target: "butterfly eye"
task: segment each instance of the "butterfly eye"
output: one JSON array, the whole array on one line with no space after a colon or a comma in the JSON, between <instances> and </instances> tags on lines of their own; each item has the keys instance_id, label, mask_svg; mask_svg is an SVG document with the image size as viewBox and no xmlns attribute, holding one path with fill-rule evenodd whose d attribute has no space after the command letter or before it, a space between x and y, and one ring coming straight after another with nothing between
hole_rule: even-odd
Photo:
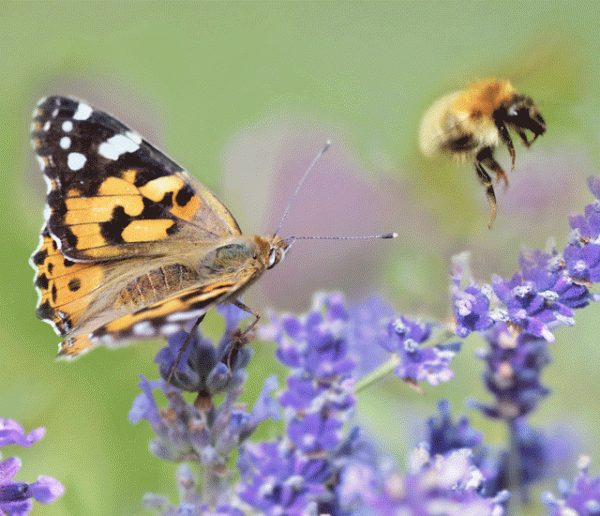
<instances>
[{"instance_id":1,"label":"butterfly eye","mask_svg":"<svg viewBox=\"0 0 600 516\"><path fill-rule=\"evenodd\" d=\"M279 262L282 256L281 251L279 248L272 248L269 254L269 260L268 264L267 269L271 268Z\"/></svg>"}]
</instances>

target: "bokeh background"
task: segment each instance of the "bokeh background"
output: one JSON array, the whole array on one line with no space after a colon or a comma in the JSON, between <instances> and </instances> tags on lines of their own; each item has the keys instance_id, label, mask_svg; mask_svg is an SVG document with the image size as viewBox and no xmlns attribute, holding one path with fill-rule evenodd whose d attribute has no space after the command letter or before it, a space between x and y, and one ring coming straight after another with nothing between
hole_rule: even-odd
<instances>
[{"instance_id":1,"label":"bokeh background","mask_svg":"<svg viewBox=\"0 0 600 516\"><path fill-rule=\"evenodd\" d=\"M280 231L284 235L355 235L398 231L398 241L298 242L287 258L248 292L244 302L265 314L267 309L305 311L314 291L342 289L353 303L377 292L391 302L399 312L435 319L447 317L449 258L457 252L471 250L473 275L486 282L492 273L512 275L521 245L544 248L550 236L563 246L568 232L567 215L591 201L584 178L598 170L600 151L600 11L598 2L222 2L6 2L0 11L0 141L1 199L0 350L0 417L17 419L28 430L45 425L46 439L29 449L3 448L5 458L14 453L24 458L19 480L32 481L40 474L51 475L66 484L66 496L48 507L36 506L35 515L145 514L140 498L147 491L166 494L176 503L175 466L163 463L147 452L151 431L144 423L134 427L126 421L140 373L155 379L153 358L161 342L142 343L114 351L99 349L72 363L54 361L59 338L33 314L36 300L28 258L37 245L46 188L30 149L28 133L30 112L38 98L49 94L72 94L120 118L197 176L228 205L246 232L269 233L277 226L299 178L328 138L332 148L318 163ZM548 131L529 151L517 143L517 169L509 174L511 188L498 191L499 214L493 230L486 229L490 208L470 166L420 157L416 135L421 114L434 99L475 79L493 77L510 79L518 90L534 97L548 123ZM543 380L553 391L531 420L550 433L568 433L574 454L588 452L595 460L592 470L600 471L598 306L577 313L577 327L560 329ZM423 434L425 418L434 413L437 398L450 398L456 413L466 413L492 446L503 444L504 430L463 407L465 396L488 400L479 380L484 366L472 356L481 341L471 336L455 362L456 379L436 388L425 386L423 397L395 379L377 384L359 396L358 419L380 439L385 450L401 462ZM275 369L283 382L285 372L274 364L272 344L256 344L245 400L252 403L264 379ZM539 491L555 488L555 477L534 491L529 514L540 514ZM208 333L218 338L221 321L214 315L203 326ZM257 437L273 437L280 429L265 424ZM556 474L573 476L574 457ZM508 153L501 149L497 158L509 169Z\"/></svg>"}]
</instances>

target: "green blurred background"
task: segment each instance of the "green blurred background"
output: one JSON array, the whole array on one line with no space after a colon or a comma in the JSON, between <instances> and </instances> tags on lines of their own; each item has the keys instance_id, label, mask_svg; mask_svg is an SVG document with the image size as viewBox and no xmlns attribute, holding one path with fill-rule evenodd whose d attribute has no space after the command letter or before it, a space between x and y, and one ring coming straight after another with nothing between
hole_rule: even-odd
<instances>
[{"instance_id":1,"label":"green blurred background","mask_svg":"<svg viewBox=\"0 0 600 516\"><path fill-rule=\"evenodd\" d=\"M175 466L161 462L146 451L152 434L144 422L134 427L127 422L127 412L137 392L138 372L155 379L153 358L161 343L142 343L114 351L99 349L72 363L54 361L59 338L33 314L36 300L28 258L37 245L46 188L28 143L29 114L38 98L50 94L72 94L117 116L152 141L218 193L247 232L270 232L276 227L299 177L328 137L333 146L318 165L282 227L282 234L360 234L398 230L401 239L347 245L343 242L298 242L289 257L249 292L244 301L263 313L268 309L307 310L313 290L343 289L352 301L379 291L401 312L437 318L446 317L449 256L471 249L474 276L488 282L492 272L511 275L521 246L543 247L552 235L563 246L568 232L567 215L591 200L583 180L599 167L600 15L599 2L512 2L177 2L135 3L6 2L0 12L0 154L3 245L0 250L4 273L0 277L0 417L17 419L28 430L45 425L47 437L31 449L4 448L3 455L19 454L25 463L17 479L33 482L39 473L54 476L66 485L66 496L48 507L35 507L34 515L144 514L140 499L145 491L166 494L176 503ZM487 230L488 204L469 164L460 166L444 160L425 161L419 154L416 136L421 114L434 99L475 79L494 76L511 80L517 89L534 97L548 123L548 132L528 151L517 144L517 169L509 174L511 189L498 192L499 212L493 231ZM573 453L589 452L596 461L591 470L600 472L598 306L577 314L577 327L560 329L543 380L553 391L531 420L550 433L573 430ZM401 462L422 435L424 418L434 413L437 398L448 397L458 413L467 413L493 444L503 444L504 429L463 408L465 396L488 400L479 383L483 365L472 356L480 341L470 337L456 361L456 379L436 388L426 386L422 397L395 379L375 386L358 398L358 417ZM252 403L263 381L275 368L271 344L256 345L245 400ZM555 478L533 492L531 514L539 514L538 491L555 488ZM214 316L203 327L217 338L221 320ZM279 428L263 425L259 437L275 436ZM573 476L574 458L557 474ZM497 157L508 168L508 152L500 150Z\"/></svg>"}]
</instances>

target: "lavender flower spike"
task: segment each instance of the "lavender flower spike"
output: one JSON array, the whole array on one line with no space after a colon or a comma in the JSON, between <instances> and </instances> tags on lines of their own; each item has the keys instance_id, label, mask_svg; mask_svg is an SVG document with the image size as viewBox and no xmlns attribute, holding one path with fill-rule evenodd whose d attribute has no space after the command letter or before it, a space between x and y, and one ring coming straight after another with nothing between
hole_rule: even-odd
<instances>
[{"instance_id":1,"label":"lavender flower spike","mask_svg":"<svg viewBox=\"0 0 600 516\"><path fill-rule=\"evenodd\" d=\"M410 472L405 475L393 470L382 473L365 464L353 463L342 471L340 491L344 505L360 500L378 515L403 514L414 514L431 515L436 514L474 516L501 516L504 512L503 505L507 499L507 493L503 492L492 498L483 497L479 491L483 478L479 470L472 463L470 450L466 449L455 450L442 455L433 456L424 445L414 450L410 458Z\"/></svg>"},{"instance_id":2,"label":"lavender flower spike","mask_svg":"<svg viewBox=\"0 0 600 516\"><path fill-rule=\"evenodd\" d=\"M548 492L544 493L541 500L548 506L548 512L549 516L591 515L596 515L600 514L600 477L593 478L589 476L588 472L591 461L590 457L586 456L579 457L577 466L580 472L571 486L564 480L559 483L560 498L556 498L552 493Z\"/></svg>"},{"instance_id":3,"label":"lavender flower spike","mask_svg":"<svg viewBox=\"0 0 600 516\"><path fill-rule=\"evenodd\" d=\"M18 482L11 480L21 467L21 460L16 457L11 457L0 463L0 514L6 514L12 516L23 516L29 513L33 507L32 498L41 503L51 503L65 492L61 483L50 477L40 475L34 483ZM14 420L0 418L0 447L12 444L16 444L27 447L41 439L45 433L45 428L38 428L26 435L22 427Z\"/></svg>"}]
</instances>

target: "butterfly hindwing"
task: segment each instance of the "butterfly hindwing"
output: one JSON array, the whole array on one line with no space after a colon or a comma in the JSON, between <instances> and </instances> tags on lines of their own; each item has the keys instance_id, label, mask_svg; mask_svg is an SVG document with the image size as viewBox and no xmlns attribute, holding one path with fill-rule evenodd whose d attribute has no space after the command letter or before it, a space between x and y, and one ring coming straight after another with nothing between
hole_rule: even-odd
<instances>
[{"instance_id":1,"label":"butterfly hindwing","mask_svg":"<svg viewBox=\"0 0 600 516\"><path fill-rule=\"evenodd\" d=\"M180 330L189 321L193 321L204 315L213 305L225 300L234 289L244 282L243 278L231 276L223 279L217 283L199 286L184 290L153 304L109 322L90 333L79 335L64 341L59 347L59 356L69 358L100 344L112 347L137 339L150 338L161 335L167 336Z\"/></svg>"},{"instance_id":2,"label":"butterfly hindwing","mask_svg":"<svg viewBox=\"0 0 600 516\"><path fill-rule=\"evenodd\" d=\"M93 262L75 262L63 256L59 250L55 240L51 237L47 227L43 227L41 235L41 241L38 248L31 258L31 263L37 271L34 283L39 293L39 299L36 313L39 318L48 322L53 326L58 334L65 336L76 327L81 316L86 310L90 303L90 296L97 287L102 284L104 277L104 269Z\"/></svg>"}]
</instances>

